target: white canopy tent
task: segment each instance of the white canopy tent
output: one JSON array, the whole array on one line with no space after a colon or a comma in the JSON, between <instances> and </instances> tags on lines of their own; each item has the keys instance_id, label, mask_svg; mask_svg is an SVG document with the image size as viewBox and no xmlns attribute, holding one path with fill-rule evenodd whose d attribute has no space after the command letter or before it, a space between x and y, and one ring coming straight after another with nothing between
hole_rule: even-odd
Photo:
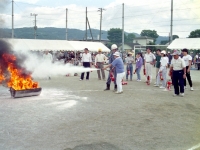
<instances>
[{"instance_id":1,"label":"white canopy tent","mask_svg":"<svg viewBox=\"0 0 200 150\"><path fill-rule=\"evenodd\" d=\"M88 48L89 51L96 52L99 50L97 49L101 49L103 53L104 52L110 52L110 48L109 50L105 45L100 42L93 42L77 41L68 41L73 48L78 51L80 51L84 49L84 48Z\"/></svg>"},{"instance_id":2,"label":"white canopy tent","mask_svg":"<svg viewBox=\"0 0 200 150\"><path fill-rule=\"evenodd\" d=\"M176 39L166 48L171 49L182 49L186 48L190 50L196 50L200 49L200 38L178 38Z\"/></svg>"},{"instance_id":3,"label":"white canopy tent","mask_svg":"<svg viewBox=\"0 0 200 150\"><path fill-rule=\"evenodd\" d=\"M42 51L48 50L55 51L61 51L59 50L68 51L80 51L84 49L84 48L88 48L90 50L88 51L97 52L100 47L102 50L102 52L109 52L110 50L105 45L100 42L90 42L76 41L58 40L50 40L32 39L3 39L5 40L11 44L14 50L18 51L23 50L28 50L37 51L35 50Z\"/></svg>"}]
</instances>

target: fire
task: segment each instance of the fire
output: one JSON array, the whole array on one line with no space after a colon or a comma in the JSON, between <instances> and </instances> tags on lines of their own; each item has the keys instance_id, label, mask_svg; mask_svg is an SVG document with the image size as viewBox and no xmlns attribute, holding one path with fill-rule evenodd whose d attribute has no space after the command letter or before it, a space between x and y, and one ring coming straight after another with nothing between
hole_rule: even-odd
<instances>
[{"instance_id":1,"label":"fire","mask_svg":"<svg viewBox=\"0 0 200 150\"><path fill-rule=\"evenodd\" d=\"M7 84L8 87L11 87L16 90L22 90L38 88L39 87L38 83L33 81L30 74L24 73L23 69L16 67L16 57L14 55L10 54L3 54L3 58L7 65L7 70L10 76L8 81ZM0 82L6 80L0 67Z\"/></svg>"},{"instance_id":2,"label":"fire","mask_svg":"<svg viewBox=\"0 0 200 150\"><path fill-rule=\"evenodd\" d=\"M5 81L5 78L2 72L1 67L0 70L0 84L4 79Z\"/></svg>"}]
</instances>

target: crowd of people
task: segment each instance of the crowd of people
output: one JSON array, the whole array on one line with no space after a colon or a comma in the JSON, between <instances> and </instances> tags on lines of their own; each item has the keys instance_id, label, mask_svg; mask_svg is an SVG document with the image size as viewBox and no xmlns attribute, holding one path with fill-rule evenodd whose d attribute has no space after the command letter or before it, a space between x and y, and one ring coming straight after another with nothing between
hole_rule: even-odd
<instances>
[{"instance_id":1,"label":"crowd of people","mask_svg":"<svg viewBox=\"0 0 200 150\"><path fill-rule=\"evenodd\" d=\"M146 77L145 82L152 83L152 68L156 66L156 81L154 84L155 87L158 87L164 91L168 91L167 85L169 80L174 87L174 96L184 96L184 91L186 87L186 80L187 78L190 88L190 90L193 91L193 87L190 72L192 64L196 62L191 55L190 56L187 49L182 49L182 53L177 50L175 50L171 53L164 50L157 49L156 54L152 53L150 48L147 49L145 54L139 53L136 54L136 58L133 58L133 53L129 52L125 60L125 65L122 59L122 56L118 50L117 45L113 44L111 47L111 56L110 54L108 65L104 67L103 64L106 56L101 54L101 50L96 57L95 62L95 67L99 69L98 72L98 79L101 80L100 69L102 73L102 79L105 80L105 75L104 71L109 67L109 72L106 83L106 87L104 91L110 90L110 87L112 80L114 84L114 90L117 95L123 93L122 84L124 76L128 82L130 75L130 81L132 81L133 74L137 73L137 81L140 82L141 80L141 70L143 65L143 72ZM92 63L91 55L88 53L88 49L85 49L84 57L82 59L83 64L89 61L90 65L82 65L85 67L91 67ZM89 71L86 79L89 80ZM134 70L133 63L136 62L135 68ZM169 74L170 78L168 81L167 79ZM80 80L83 80L82 75Z\"/></svg>"},{"instance_id":2,"label":"crowd of people","mask_svg":"<svg viewBox=\"0 0 200 150\"><path fill-rule=\"evenodd\" d=\"M53 55L47 51L44 53L43 57L53 62L62 60L64 64L65 63L70 63L74 65L81 65L86 68L94 66L97 70L97 74L98 80L107 80L106 81L106 87L104 91L110 90L110 86L113 80L114 86L114 91L117 95L123 93L122 84L123 78L125 77L127 82L128 80L133 81L133 74L137 74L137 81L140 82L141 80L141 71L143 66L143 73L145 76L145 82L150 85L152 82L152 68L155 67L156 69L156 73L154 86L164 90L164 91L168 91L167 86L169 80L174 87L174 96L184 96L184 90L186 87L186 79L187 79L190 87L190 91L194 91L191 77L190 72L192 64L198 64L200 61L200 55L196 54L197 55L189 55L188 49L183 49L181 54L178 50L175 50L171 53L164 50L157 49L156 54L152 52L150 48L147 48L145 54L139 53L136 54L136 58L133 57L133 53L129 52L125 58L125 61L123 61L122 54L118 50L116 43L111 46L111 53L103 54L100 48L97 53L90 53L88 49L89 48L85 48L83 53L81 52L76 53L72 52L64 52L60 51ZM109 67L109 73L107 79L106 79L105 72ZM86 80L89 80L90 72L86 72ZM80 81L84 80L84 71L80 77ZM107 60L108 65L104 66ZM133 67L133 63L135 63L135 68ZM168 74L171 78L168 80Z\"/></svg>"}]
</instances>

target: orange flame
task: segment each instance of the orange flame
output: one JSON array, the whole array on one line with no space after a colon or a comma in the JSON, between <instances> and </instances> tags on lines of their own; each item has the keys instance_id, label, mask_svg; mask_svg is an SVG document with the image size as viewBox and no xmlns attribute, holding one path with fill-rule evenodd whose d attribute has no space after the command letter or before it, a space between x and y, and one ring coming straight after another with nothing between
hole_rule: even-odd
<instances>
[{"instance_id":1,"label":"orange flame","mask_svg":"<svg viewBox=\"0 0 200 150\"><path fill-rule=\"evenodd\" d=\"M2 72L1 67L0 70L0 84L4 79L5 81L5 78Z\"/></svg>"},{"instance_id":2,"label":"orange flame","mask_svg":"<svg viewBox=\"0 0 200 150\"><path fill-rule=\"evenodd\" d=\"M4 61L7 63L8 67L7 69L10 75L10 78L8 82L7 81L7 86L10 87L11 87L16 90L22 90L38 88L39 87L38 83L33 81L30 74L27 75L23 74L23 73L22 69L17 69L19 68L15 67L14 62L16 61L16 57L14 55L8 54L4 54L3 57ZM5 80L5 78L1 70L0 71L0 82L3 82L1 81Z\"/></svg>"}]
</instances>

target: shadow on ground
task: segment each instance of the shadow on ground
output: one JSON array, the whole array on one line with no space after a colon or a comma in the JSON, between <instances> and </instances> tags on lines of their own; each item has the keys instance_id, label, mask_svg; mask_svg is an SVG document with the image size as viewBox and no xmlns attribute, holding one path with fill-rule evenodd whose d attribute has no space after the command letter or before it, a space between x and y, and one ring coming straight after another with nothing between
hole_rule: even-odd
<instances>
[{"instance_id":1,"label":"shadow on ground","mask_svg":"<svg viewBox=\"0 0 200 150\"><path fill-rule=\"evenodd\" d=\"M113 145L105 142L101 142L103 143L95 143L83 145L80 145L73 148L74 149L69 148L63 149L66 150L120 150L120 149Z\"/></svg>"}]
</instances>

